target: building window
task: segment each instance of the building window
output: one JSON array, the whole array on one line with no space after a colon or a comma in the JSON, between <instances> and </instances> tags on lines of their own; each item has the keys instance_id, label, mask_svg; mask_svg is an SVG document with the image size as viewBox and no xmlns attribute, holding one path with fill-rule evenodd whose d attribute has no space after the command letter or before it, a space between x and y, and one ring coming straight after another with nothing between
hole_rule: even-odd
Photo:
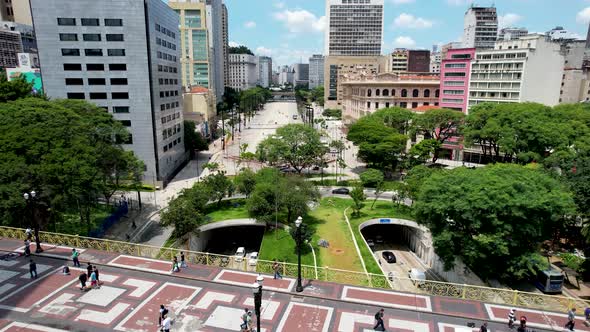
<instances>
[{"instance_id":1,"label":"building window","mask_svg":"<svg viewBox=\"0 0 590 332\"><path fill-rule=\"evenodd\" d=\"M72 64L67 63L63 64L64 71L81 71L82 69L82 68L81 64Z\"/></svg>"},{"instance_id":2,"label":"building window","mask_svg":"<svg viewBox=\"0 0 590 332\"><path fill-rule=\"evenodd\" d=\"M60 41L78 41L78 37L76 33L59 33Z\"/></svg>"},{"instance_id":3,"label":"building window","mask_svg":"<svg viewBox=\"0 0 590 332\"><path fill-rule=\"evenodd\" d=\"M111 78L110 81L111 85L127 85L128 83L127 78Z\"/></svg>"},{"instance_id":4,"label":"building window","mask_svg":"<svg viewBox=\"0 0 590 332\"><path fill-rule=\"evenodd\" d=\"M104 19L104 22L105 26L121 26L123 25L122 20L123 19Z\"/></svg>"},{"instance_id":5,"label":"building window","mask_svg":"<svg viewBox=\"0 0 590 332\"><path fill-rule=\"evenodd\" d=\"M443 90L443 94L452 95L462 95L464 94L464 90Z\"/></svg>"},{"instance_id":6,"label":"building window","mask_svg":"<svg viewBox=\"0 0 590 332\"><path fill-rule=\"evenodd\" d=\"M79 49L65 49L61 48L62 56L80 56L80 52Z\"/></svg>"},{"instance_id":7,"label":"building window","mask_svg":"<svg viewBox=\"0 0 590 332\"><path fill-rule=\"evenodd\" d=\"M370 97L372 96L372 91L373 90L369 89L367 91L367 96Z\"/></svg>"},{"instance_id":8,"label":"building window","mask_svg":"<svg viewBox=\"0 0 590 332\"><path fill-rule=\"evenodd\" d=\"M124 35L122 34L106 34L106 40L109 41L120 41L120 42L124 41Z\"/></svg>"},{"instance_id":9,"label":"building window","mask_svg":"<svg viewBox=\"0 0 590 332\"><path fill-rule=\"evenodd\" d=\"M129 113L129 107L127 106L114 106L113 108L113 112L116 113Z\"/></svg>"},{"instance_id":10,"label":"building window","mask_svg":"<svg viewBox=\"0 0 590 332\"><path fill-rule=\"evenodd\" d=\"M417 89L413 89L412 95L414 98L419 97L419 90Z\"/></svg>"},{"instance_id":11,"label":"building window","mask_svg":"<svg viewBox=\"0 0 590 332\"><path fill-rule=\"evenodd\" d=\"M114 71L126 71L126 64L109 64L109 70Z\"/></svg>"},{"instance_id":12,"label":"building window","mask_svg":"<svg viewBox=\"0 0 590 332\"><path fill-rule=\"evenodd\" d=\"M466 73L464 72L446 72L445 75L445 77L465 77L466 75Z\"/></svg>"},{"instance_id":13,"label":"building window","mask_svg":"<svg viewBox=\"0 0 590 332\"><path fill-rule=\"evenodd\" d=\"M375 109L379 109L379 102L375 102Z\"/></svg>"},{"instance_id":14,"label":"building window","mask_svg":"<svg viewBox=\"0 0 590 332\"><path fill-rule=\"evenodd\" d=\"M83 34L83 40L86 41L101 41L101 35L99 34Z\"/></svg>"},{"instance_id":15,"label":"building window","mask_svg":"<svg viewBox=\"0 0 590 332\"><path fill-rule=\"evenodd\" d=\"M86 66L88 71L104 71L104 64L87 64Z\"/></svg>"},{"instance_id":16,"label":"building window","mask_svg":"<svg viewBox=\"0 0 590 332\"><path fill-rule=\"evenodd\" d=\"M376 96L380 96L380 89L376 89L375 94Z\"/></svg>"},{"instance_id":17,"label":"building window","mask_svg":"<svg viewBox=\"0 0 590 332\"><path fill-rule=\"evenodd\" d=\"M125 49L108 49L108 56L125 56Z\"/></svg>"},{"instance_id":18,"label":"building window","mask_svg":"<svg viewBox=\"0 0 590 332\"><path fill-rule=\"evenodd\" d=\"M112 95L112 99L129 99L129 96L127 92L113 92Z\"/></svg>"},{"instance_id":19,"label":"building window","mask_svg":"<svg viewBox=\"0 0 590 332\"><path fill-rule=\"evenodd\" d=\"M402 89L401 93L401 97L407 97L408 94L406 89Z\"/></svg>"},{"instance_id":20,"label":"building window","mask_svg":"<svg viewBox=\"0 0 590 332\"><path fill-rule=\"evenodd\" d=\"M74 18L57 18L58 25L63 26L75 26L76 24L76 19Z\"/></svg>"},{"instance_id":21,"label":"building window","mask_svg":"<svg viewBox=\"0 0 590 332\"><path fill-rule=\"evenodd\" d=\"M125 127L131 127L131 121L129 120L120 120L120 123Z\"/></svg>"},{"instance_id":22,"label":"building window","mask_svg":"<svg viewBox=\"0 0 590 332\"><path fill-rule=\"evenodd\" d=\"M435 98L439 98L440 94L440 90L438 89L436 89L435 92Z\"/></svg>"},{"instance_id":23,"label":"building window","mask_svg":"<svg viewBox=\"0 0 590 332\"><path fill-rule=\"evenodd\" d=\"M466 68L466 64L464 63L446 63L445 66L445 68Z\"/></svg>"},{"instance_id":24,"label":"building window","mask_svg":"<svg viewBox=\"0 0 590 332\"><path fill-rule=\"evenodd\" d=\"M367 109L368 109L372 108L371 107L370 108L371 104L370 102L367 102Z\"/></svg>"},{"instance_id":25,"label":"building window","mask_svg":"<svg viewBox=\"0 0 590 332\"><path fill-rule=\"evenodd\" d=\"M66 78L65 80L65 84L68 85L83 85L83 79L81 78Z\"/></svg>"},{"instance_id":26,"label":"building window","mask_svg":"<svg viewBox=\"0 0 590 332\"><path fill-rule=\"evenodd\" d=\"M185 26L189 28L200 28L201 26L201 14L200 10L185 10L184 23Z\"/></svg>"},{"instance_id":27,"label":"building window","mask_svg":"<svg viewBox=\"0 0 590 332\"><path fill-rule=\"evenodd\" d=\"M383 89L383 96L389 96L389 90L385 89Z\"/></svg>"},{"instance_id":28,"label":"building window","mask_svg":"<svg viewBox=\"0 0 590 332\"><path fill-rule=\"evenodd\" d=\"M106 84L106 80L103 78L89 78L88 80L88 84L91 85L104 85Z\"/></svg>"},{"instance_id":29,"label":"building window","mask_svg":"<svg viewBox=\"0 0 590 332\"><path fill-rule=\"evenodd\" d=\"M67 98L70 99L85 99L85 94L83 93L67 93Z\"/></svg>"},{"instance_id":30,"label":"building window","mask_svg":"<svg viewBox=\"0 0 590 332\"><path fill-rule=\"evenodd\" d=\"M85 49L85 55L88 56L102 56L103 54L103 53L102 49Z\"/></svg>"},{"instance_id":31,"label":"building window","mask_svg":"<svg viewBox=\"0 0 590 332\"><path fill-rule=\"evenodd\" d=\"M418 103L416 102L412 102L411 108L417 108L418 107Z\"/></svg>"},{"instance_id":32,"label":"building window","mask_svg":"<svg viewBox=\"0 0 590 332\"><path fill-rule=\"evenodd\" d=\"M107 99L107 93L101 92L91 92L90 95L90 99Z\"/></svg>"},{"instance_id":33,"label":"building window","mask_svg":"<svg viewBox=\"0 0 590 332\"><path fill-rule=\"evenodd\" d=\"M155 24L155 27L156 31L161 31L161 28L159 24Z\"/></svg>"},{"instance_id":34,"label":"building window","mask_svg":"<svg viewBox=\"0 0 590 332\"><path fill-rule=\"evenodd\" d=\"M407 108L407 102L400 102L400 107L403 108Z\"/></svg>"},{"instance_id":35,"label":"building window","mask_svg":"<svg viewBox=\"0 0 590 332\"><path fill-rule=\"evenodd\" d=\"M82 26L99 26L99 19L95 18L82 18L81 21Z\"/></svg>"},{"instance_id":36,"label":"building window","mask_svg":"<svg viewBox=\"0 0 590 332\"><path fill-rule=\"evenodd\" d=\"M424 92L424 96L425 98L429 98L430 96L430 91L429 89L425 89Z\"/></svg>"},{"instance_id":37,"label":"building window","mask_svg":"<svg viewBox=\"0 0 590 332\"><path fill-rule=\"evenodd\" d=\"M385 105L386 108L389 108L390 107L390 103L388 102L386 102ZM383 91L388 91L386 90L385 90Z\"/></svg>"}]
</instances>

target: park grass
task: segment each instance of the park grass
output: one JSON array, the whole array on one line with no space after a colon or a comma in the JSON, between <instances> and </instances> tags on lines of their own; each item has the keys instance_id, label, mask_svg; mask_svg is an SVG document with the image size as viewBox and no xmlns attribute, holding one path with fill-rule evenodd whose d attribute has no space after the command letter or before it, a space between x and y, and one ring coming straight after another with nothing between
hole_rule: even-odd
<instances>
[{"instance_id":1,"label":"park grass","mask_svg":"<svg viewBox=\"0 0 590 332\"><path fill-rule=\"evenodd\" d=\"M206 209L206 214L209 219L209 223L221 221L225 220L238 219L250 218L248 211L246 207L246 199L233 199L231 200L225 200L221 202L219 207L216 202L209 204Z\"/></svg>"},{"instance_id":2,"label":"park grass","mask_svg":"<svg viewBox=\"0 0 590 332\"><path fill-rule=\"evenodd\" d=\"M53 231L57 233L66 234L86 236L88 235L87 230L87 224L80 222L80 216L76 211L71 213L64 213L62 219L56 222L53 226ZM103 221L114 212L115 208L109 205L99 204L91 208L90 217L90 231L94 230L100 227Z\"/></svg>"},{"instance_id":3,"label":"park grass","mask_svg":"<svg viewBox=\"0 0 590 332\"><path fill-rule=\"evenodd\" d=\"M329 242L329 248L317 247L316 252L320 266L326 266L332 268L363 272L362 265L358 256L345 221L343 212L347 205L345 200L338 200L331 198L325 198L320 201L319 206L310 213L309 220L315 220L316 228L314 239L314 245L317 245L317 240L323 239Z\"/></svg>"},{"instance_id":4,"label":"park grass","mask_svg":"<svg viewBox=\"0 0 590 332\"><path fill-rule=\"evenodd\" d=\"M297 262L297 255L295 249L296 245L295 241L287 230L280 228L266 231L263 237L259 253L259 258L262 260L266 260L271 261L275 259L281 262L286 262L296 264ZM302 254L301 261L303 265L308 265L313 266L314 264L313 255L311 251L306 251L305 254Z\"/></svg>"}]
</instances>

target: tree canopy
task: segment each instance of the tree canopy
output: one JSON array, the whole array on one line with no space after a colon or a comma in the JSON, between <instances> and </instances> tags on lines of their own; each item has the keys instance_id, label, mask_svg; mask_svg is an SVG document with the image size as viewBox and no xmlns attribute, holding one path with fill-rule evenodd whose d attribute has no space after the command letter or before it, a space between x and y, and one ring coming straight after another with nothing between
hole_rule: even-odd
<instances>
[{"instance_id":1,"label":"tree canopy","mask_svg":"<svg viewBox=\"0 0 590 332\"><path fill-rule=\"evenodd\" d=\"M475 169L461 168L434 173L425 179L419 190L414 209L418 221L428 226L432 234L436 251L448 268L454 264L456 255L460 258L482 278L523 278L531 269L529 257L537 251L542 241L550 239L553 231L563 223L564 216L573 212L575 207L572 196L560 183L542 171L530 167L508 164L498 164Z\"/></svg>"},{"instance_id":2,"label":"tree canopy","mask_svg":"<svg viewBox=\"0 0 590 332\"><path fill-rule=\"evenodd\" d=\"M238 45L240 46L230 46L228 51L230 55L231 54L245 54L254 55L254 54L248 47L243 45Z\"/></svg>"}]
</instances>

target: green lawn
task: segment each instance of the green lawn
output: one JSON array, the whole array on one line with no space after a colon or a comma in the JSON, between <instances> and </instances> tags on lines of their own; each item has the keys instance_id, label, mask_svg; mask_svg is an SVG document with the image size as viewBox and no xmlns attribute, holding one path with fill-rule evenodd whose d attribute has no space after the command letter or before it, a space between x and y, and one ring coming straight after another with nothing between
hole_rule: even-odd
<instances>
[{"instance_id":1,"label":"green lawn","mask_svg":"<svg viewBox=\"0 0 590 332\"><path fill-rule=\"evenodd\" d=\"M217 203L212 203L208 205L206 211L207 215L210 219L210 222L214 222L232 219L241 219L250 217L246 208L246 199L234 199L232 200L226 200L221 202L221 206L218 207Z\"/></svg>"},{"instance_id":2,"label":"green lawn","mask_svg":"<svg viewBox=\"0 0 590 332\"><path fill-rule=\"evenodd\" d=\"M59 233L76 235L87 236L87 223L80 223L80 217L78 213L75 212L71 213L64 213L62 219L58 221L53 225L49 226L49 229L54 228L52 231ZM91 222L90 229L93 230L99 227L106 218L114 211L114 207L107 205L99 204L92 208L90 218Z\"/></svg>"},{"instance_id":3,"label":"green lawn","mask_svg":"<svg viewBox=\"0 0 590 332\"><path fill-rule=\"evenodd\" d=\"M260 259L270 261L276 259L281 262L297 263L297 256L295 249L296 244L289 232L283 229L273 230L275 229L265 232L259 252ZM302 264L313 266L314 264L313 255L310 250L301 256Z\"/></svg>"}]
</instances>

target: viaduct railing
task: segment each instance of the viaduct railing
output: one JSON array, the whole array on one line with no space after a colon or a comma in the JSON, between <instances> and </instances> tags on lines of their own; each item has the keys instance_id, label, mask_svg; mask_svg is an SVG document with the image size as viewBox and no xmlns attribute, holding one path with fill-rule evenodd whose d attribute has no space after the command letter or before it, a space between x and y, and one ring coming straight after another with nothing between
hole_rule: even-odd
<instances>
[{"instance_id":1,"label":"viaduct railing","mask_svg":"<svg viewBox=\"0 0 590 332\"><path fill-rule=\"evenodd\" d=\"M383 275L321 267L302 265L302 277L308 279L316 279L316 271L320 281L332 282L420 294L425 295L440 296L535 309L548 310L558 312L563 312L575 306L579 312L583 312L586 307L590 307L590 302L571 297L550 295L513 290L443 282L427 280L416 283L413 279L396 276L390 279ZM140 244L40 231L41 241L46 244L105 251L148 258L165 259L171 259L180 254L181 249L158 247ZM247 257L238 262L235 257L201 252L182 250L185 254L185 259L192 264L200 264L230 269L272 274L273 261L258 260L255 265L251 265ZM20 228L0 227L0 238L25 239L25 230ZM281 267L283 276L297 277L297 264L282 262Z\"/></svg>"}]
</instances>

